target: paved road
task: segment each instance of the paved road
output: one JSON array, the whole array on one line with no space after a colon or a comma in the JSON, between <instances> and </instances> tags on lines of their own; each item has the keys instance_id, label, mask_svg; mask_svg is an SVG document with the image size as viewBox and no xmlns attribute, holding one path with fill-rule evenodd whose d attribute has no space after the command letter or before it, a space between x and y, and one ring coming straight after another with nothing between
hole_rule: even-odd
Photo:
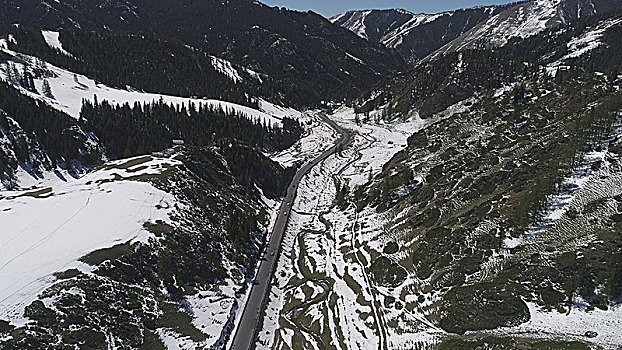
<instances>
[{"instance_id":1,"label":"paved road","mask_svg":"<svg viewBox=\"0 0 622 350\"><path fill-rule=\"evenodd\" d=\"M282 204L272 232L271 238L267 246L265 256L266 260L260 260L260 266L256 275L255 282L252 287L241 319L234 337L231 348L233 350L247 350L252 348L260 317L263 311L264 301L268 294L270 289L270 283L276 268L276 261L291 210L291 205L293 202L301 179L314 167L336 152L340 146L345 146L350 142L351 134L339 126L325 115L319 115L323 120L342 136L336 141L335 145L310 162L299 169L293 178Z\"/></svg>"}]
</instances>

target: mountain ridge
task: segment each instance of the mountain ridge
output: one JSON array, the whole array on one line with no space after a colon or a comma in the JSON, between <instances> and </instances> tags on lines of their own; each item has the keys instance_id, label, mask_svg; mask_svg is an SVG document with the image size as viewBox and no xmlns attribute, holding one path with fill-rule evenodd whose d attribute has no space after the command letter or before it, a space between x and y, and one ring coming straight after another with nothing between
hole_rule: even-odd
<instances>
[{"instance_id":1,"label":"mountain ridge","mask_svg":"<svg viewBox=\"0 0 622 350\"><path fill-rule=\"evenodd\" d=\"M511 5L485 7L485 6L441 12L436 14L414 13L402 9L390 10L371 10L349 11L330 18L331 22L340 25L367 40L380 43L387 47L395 49L409 62L414 62L425 57L443 45L460 36L479 23L502 11Z\"/></svg>"},{"instance_id":2,"label":"mountain ridge","mask_svg":"<svg viewBox=\"0 0 622 350\"><path fill-rule=\"evenodd\" d=\"M288 102L298 106L319 105L321 101L340 100L353 97L356 93L368 88L378 77L392 74L403 67L404 63L397 53L380 45L368 42L312 12L303 13L269 7L257 2L242 0L215 1L188 1L173 7L166 1L122 0L106 1L102 0L50 2L39 0L1 0L0 7L6 15L0 21L0 33L5 34L13 30L15 22L24 27L31 27L50 30L97 27L116 31L172 37L209 54L224 58L260 73L267 74L278 82L282 94L288 97Z\"/></svg>"}]
</instances>

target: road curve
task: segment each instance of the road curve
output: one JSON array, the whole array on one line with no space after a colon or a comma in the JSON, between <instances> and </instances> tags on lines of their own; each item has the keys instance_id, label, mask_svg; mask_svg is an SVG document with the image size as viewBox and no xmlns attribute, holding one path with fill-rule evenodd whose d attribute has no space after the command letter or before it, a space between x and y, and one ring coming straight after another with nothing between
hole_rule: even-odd
<instances>
[{"instance_id":1,"label":"road curve","mask_svg":"<svg viewBox=\"0 0 622 350\"><path fill-rule=\"evenodd\" d=\"M309 162L297 171L290 184L282 203L269 241L265 251L265 260L260 260L260 265L253 284L230 348L234 350L249 350L254 346L253 342L258 331L260 317L263 311L264 303L270 290L270 282L274 274L279 251L293 203L300 181L309 171L350 142L351 136L350 132L342 128L324 114L320 114L322 120L341 135L341 136L332 147L313 160Z\"/></svg>"}]
</instances>

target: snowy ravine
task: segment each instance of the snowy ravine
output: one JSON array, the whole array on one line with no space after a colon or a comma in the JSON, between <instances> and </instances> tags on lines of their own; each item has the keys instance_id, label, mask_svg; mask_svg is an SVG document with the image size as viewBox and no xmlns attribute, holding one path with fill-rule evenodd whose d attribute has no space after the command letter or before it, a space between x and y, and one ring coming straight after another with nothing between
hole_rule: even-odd
<instances>
[{"instance_id":1,"label":"snowy ravine","mask_svg":"<svg viewBox=\"0 0 622 350\"><path fill-rule=\"evenodd\" d=\"M329 118L356 133L350 146L312 170L301 182L283 245L276 276L259 341L258 348L288 348L302 340L310 347L324 348L330 344L342 349L363 349L383 347L408 347L412 339L434 341L435 327L431 325L416 329L409 329L410 335L400 335L398 330L386 325L394 316L383 306L390 292L376 287L369 278L368 265L374 250L381 251L384 244L383 229L384 219L369 210L356 214L353 206L341 209L336 206L336 183L347 184L352 189L363 184L382 170L382 166L396 153L405 146L407 137L425 124L420 120L414 119L404 123L386 124L356 124L354 114L351 109L341 108ZM422 318L416 311L408 316L414 321Z\"/></svg>"}]
</instances>

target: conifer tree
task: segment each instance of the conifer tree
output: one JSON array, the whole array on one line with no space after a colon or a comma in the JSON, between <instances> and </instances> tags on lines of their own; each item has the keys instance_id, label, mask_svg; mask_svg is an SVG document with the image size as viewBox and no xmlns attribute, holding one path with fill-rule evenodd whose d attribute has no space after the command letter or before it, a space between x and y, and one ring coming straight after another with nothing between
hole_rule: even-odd
<instances>
[{"instance_id":1,"label":"conifer tree","mask_svg":"<svg viewBox=\"0 0 622 350\"><path fill-rule=\"evenodd\" d=\"M43 93L46 97L53 98L51 87L47 79L46 78L43 82Z\"/></svg>"}]
</instances>

